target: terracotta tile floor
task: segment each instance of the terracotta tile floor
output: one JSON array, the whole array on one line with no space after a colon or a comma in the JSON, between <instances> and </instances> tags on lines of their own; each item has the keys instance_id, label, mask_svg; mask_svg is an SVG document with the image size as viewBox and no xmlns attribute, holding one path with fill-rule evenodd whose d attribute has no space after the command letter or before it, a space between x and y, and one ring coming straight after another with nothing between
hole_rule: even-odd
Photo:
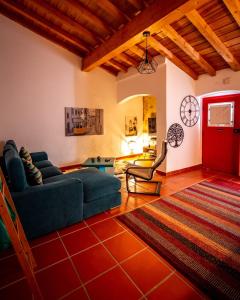
<instances>
[{"instance_id":1,"label":"terracotta tile floor","mask_svg":"<svg viewBox=\"0 0 240 300\"><path fill-rule=\"evenodd\" d=\"M134 195L128 195L123 177L122 194L122 203L120 207L115 208L59 231L37 239L30 243L38 265L36 274L44 299L88 300L93 299L105 300L164 299L192 299L204 299L205 296L167 262L150 248L127 228L117 221L116 215L126 212L143 205L158 198L157 196ZM14 254L10 249L0 254L0 300L25 300L32 299L28 286ZM164 178L158 175L155 176L162 179L161 195L168 195L210 177L223 175L202 170L197 170ZM148 184L139 184L140 189L150 189Z\"/></svg>"}]
</instances>

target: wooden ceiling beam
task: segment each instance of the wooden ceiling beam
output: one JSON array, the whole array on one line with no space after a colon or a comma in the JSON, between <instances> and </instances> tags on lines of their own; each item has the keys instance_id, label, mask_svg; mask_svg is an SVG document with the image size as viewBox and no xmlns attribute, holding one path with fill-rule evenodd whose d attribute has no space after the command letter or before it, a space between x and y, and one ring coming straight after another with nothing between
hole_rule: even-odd
<instances>
[{"instance_id":1,"label":"wooden ceiling beam","mask_svg":"<svg viewBox=\"0 0 240 300\"><path fill-rule=\"evenodd\" d=\"M69 34L69 33L40 16L34 12L22 6L18 3L14 1L8 0L1 0L1 3L7 7L11 10L20 15L21 15L31 21L39 24L47 30L60 37L68 41L73 44L85 53L89 52L89 50L86 44L73 36Z\"/></svg>"},{"instance_id":2,"label":"wooden ceiling beam","mask_svg":"<svg viewBox=\"0 0 240 300\"><path fill-rule=\"evenodd\" d=\"M112 59L108 61L108 65L109 64L120 71L124 72L125 73L127 72L128 68L127 68L115 60L113 59Z\"/></svg>"},{"instance_id":3,"label":"wooden ceiling beam","mask_svg":"<svg viewBox=\"0 0 240 300\"><path fill-rule=\"evenodd\" d=\"M69 0L66 2L69 6L70 5L75 9L81 11L82 14L96 27L97 27L104 32L108 34L115 32L114 30L101 19L82 3L81 3L76 0Z\"/></svg>"},{"instance_id":4,"label":"wooden ceiling beam","mask_svg":"<svg viewBox=\"0 0 240 300\"><path fill-rule=\"evenodd\" d=\"M176 32L172 26L168 25L166 25L166 26L162 28L162 30L167 36L169 38L181 49L189 56L190 56L192 60L196 62L202 69L210 75L212 76L216 75L216 71L200 54L200 53L195 50L181 35Z\"/></svg>"},{"instance_id":5,"label":"wooden ceiling beam","mask_svg":"<svg viewBox=\"0 0 240 300\"><path fill-rule=\"evenodd\" d=\"M122 23L125 23L130 20L130 17L128 16L124 13L111 2L112 1L106 0L99 0L101 1L101 5L105 10L111 12L109 13L116 16L124 22Z\"/></svg>"},{"instance_id":6,"label":"wooden ceiling beam","mask_svg":"<svg viewBox=\"0 0 240 300\"><path fill-rule=\"evenodd\" d=\"M239 26L240 26L240 1L238 0L223 0L224 3L228 9Z\"/></svg>"},{"instance_id":7,"label":"wooden ceiling beam","mask_svg":"<svg viewBox=\"0 0 240 300\"><path fill-rule=\"evenodd\" d=\"M17 13L5 6L1 0L0 5L0 13L1 13L7 17L18 23L23 26L35 33L39 35L53 43L58 45L67 50L79 56L83 56L83 52L77 47L71 43L70 44L58 38L56 34L52 34L52 32L41 28L38 24L38 27L34 22L30 21L25 17L24 16Z\"/></svg>"},{"instance_id":8,"label":"wooden ceiling beam","mask_svg":"<svg viewBox=\"0 0 240 300\"><path fill-rule=\"evenodd\" d=\"M47 15L51 14L52 15L56 18L60 20L60 22L67 26L71 26L75 31L77 30L82 37L87 37L91 44L95 45L99 43L99 41L103 41L101 39L96 37L96 34L94 34L90 31L88 30L79 23L59 10L55 8L50 4L45 1L39 0L31 0L31 4L32 2L36 6L42 10L44 10Z\"/></svg>"},{"instance_id":9,"label":"wooden ceiling beam","mask_svg":"<svg viewBox=\"0 0 240 300\"><path fill-rule=\"evenodd\" d=\"M128 64L130 64L132 66L137 66L138 64L138 62L133 58L125 53L120 53L118 56L119 59L127 63Z\"/></svg>"},{"instance_id":10,"label":"wooden ceiling beam","mask_svg":"<svg viewBox=\"0 0 240 300\"><path fill-rule=\"evenodd\" d=\"M98 66L105 63L112 58L125 51L141 41L142 37L142 32L145 30L149 30L150 32L154 32L159 29L164 25L170 23L183 16L182 12L186 12L193 9L210 0L167 0L169 1L156 0L150 5L140 13L136 16L121 29L114 34L105 42L83 59L82 69L85 71L89 71Z\"/></svg>"},{"instance_id":11,"label":"wooden ceiling beam","mask_svg":"<svg viewBox=\"0 0 240 300\"><path fill-rule=\"evenodd\" d=\"M194 10L186 14L187 17L203 36L204 38L208 40L208 41L230 66L232 70L236 71L240 71L240 64L230 51L219 38L211 28L196 10Z\"/></svg>"},{"instance_id":12,"label":"wooden ceiling beam","mask_svg":"<svg viewBox=\"0 0 240 300\"><path fill-rule=\"evenodd\" d=\"M128 49L140 58L142 58L143 57L145 52L143 51L145 50L143 50L136 45L132 47L130 49Z\"/></svg>"},{"instance_id":13,"label":"wooden ceiling beam","mask_svg":"<svg viewBox=\"0 0 240 300\"><path fill-rule=\"evenodd\" d=\"M188 66L185 64L169 50L153 37L149 37L148 40L149 45L157 51L162 55L166 57L178 67L186 73L191 77L196 80L198 79L198 75Z\"/></svg>"},{"instance_id":14,"label":"wooden ceiling beam","mask_svg":"<svg viewBox=\"0 0 240 300\"><path fill-rule=\"evenodd\" d=\"M101 65L100 67L112 75L117 76L119 72L119 71L114 68L112 68L106 65Z\"/></svg>"}]
</instances>

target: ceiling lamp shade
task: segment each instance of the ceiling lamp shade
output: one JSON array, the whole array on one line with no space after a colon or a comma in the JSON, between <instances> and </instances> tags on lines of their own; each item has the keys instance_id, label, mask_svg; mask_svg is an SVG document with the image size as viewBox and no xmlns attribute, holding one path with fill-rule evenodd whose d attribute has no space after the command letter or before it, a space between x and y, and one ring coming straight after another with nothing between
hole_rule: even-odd
<instances>
[{"instance_id":1,"label":"ceiling lamp shade","mask_svg":"<svg viewBox=\"0 0 240 300\"><path fill-rule=\"evenodd\" d=\"M143 56L142 60L137 67L138 72L142 74L150 74L155 73L158 65L156 61L149 55L148 50L147 38L150 36L150 32L148 31L144 31L143 34L143 38L144 36L146 41L145 52Z\"/></svg>"}]
</instances>

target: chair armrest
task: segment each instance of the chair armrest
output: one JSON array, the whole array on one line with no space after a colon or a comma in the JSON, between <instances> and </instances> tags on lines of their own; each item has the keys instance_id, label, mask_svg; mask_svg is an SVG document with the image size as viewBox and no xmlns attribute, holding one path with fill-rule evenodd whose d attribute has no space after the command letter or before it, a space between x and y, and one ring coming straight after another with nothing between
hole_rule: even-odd
<instances>
[{"instance_id":1,"label":"chair armrest","mask_svg":"<svg viewBox=\"0 0 240 300\"><path fill-rule=\"evenodd\" d=\"M156 159L152 158L147 158L149 159L138 159L134 160L134 165L135 163L135 162L140 161L153 161Z\"/></svg>"},{"instance_id":2,"label":"chair armrest","mask_svg":"<svg viewBox=\"0 0 240 300\"><path fill-rule=\"evenodd\" d=\"M30 154L32 158L33 162L43 161L44 160L48 160L48 156L46 152L42 151L41 152L37 152L31 153Z\"/></svg>"}]
</instances>

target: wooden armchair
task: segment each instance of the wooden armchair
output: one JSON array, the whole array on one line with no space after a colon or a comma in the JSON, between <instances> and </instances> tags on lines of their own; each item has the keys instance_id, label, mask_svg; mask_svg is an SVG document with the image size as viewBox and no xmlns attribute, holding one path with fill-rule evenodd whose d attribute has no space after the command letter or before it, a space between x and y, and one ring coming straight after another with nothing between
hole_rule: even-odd
<instances>
[{"instance_id":1,"label":"wooden armchair","mask_svg":"<svg viewBox=\"0 0 240 300\"><path fill-rule=\"evenodd\" d=\"M163 162L166 156L167 152L167 141L163 141L162 144L162 148L160 156L159 156L155 159L138 159L134 161L134 164L129 165L125 171L126 175L126 185L128 193L135 193L151 195L160 195L160 190L161 182L152 180L152 179L154 172L159 165ZM147 182L152 183L156 185L156 188L154 192L137 192L136 186L136 182ZM143 162L146 161L153 161L153 164L149 167L137 165L136 162L140 162L139 161ZM129 187L129 179L133 177L135 183L134 187L134 191L131 191ZM140 178L140 180L138 179L136 178Z\"/></svg>"}]
</instances>

